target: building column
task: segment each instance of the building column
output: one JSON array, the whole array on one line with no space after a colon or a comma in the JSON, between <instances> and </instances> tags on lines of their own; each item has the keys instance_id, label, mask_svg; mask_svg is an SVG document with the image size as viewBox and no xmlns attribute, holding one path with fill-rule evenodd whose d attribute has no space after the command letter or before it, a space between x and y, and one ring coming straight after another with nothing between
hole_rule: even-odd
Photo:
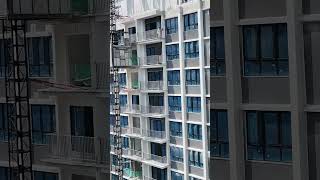
<instances>
[{"instance_id":1,"label":"building column","mask_svg":"<svg viewBox=\"0 0 320 180\"><path fill-rule=\"evenodd\" d=\"M206 88L206 84L205 71L206 71L205 67L205 63L204 46L205 48L204 42L204 38L203 11L201 7L200 7L197 13L198 13L198 23L199 51L199 58L200 78L200 85L201 105L201 112L202 128L203 148L202 146L203 162L203 170L204 174L203 175L204 179L209 179L209 175L208 171L209 167L208 158L208 143L207 143L209 139L207 136L207 111Z\"/></svg>"},{"instance_id":2,"label":"building column","mask_svg":"<svg viewBox=\"0 0 320 180\"><path fill-rule=\"evenodd\" d=\"M288 43L289 65L290 91L291 111L292 146L292 162L293 180L303 180L308 179L309 175L308 166L308 155L307 124L307 120L306 115L304 111L304 106L306 102L305 82L304 55L303 24L298 20L302 15L302 8L300 0L287 0L287 19Z\"/></svg>"},{"instance_id":3,"label":"building column","mask_svg":"<svg viewBox=\"0 0 320 180\"><path fill-rule=\"evenodd\" d=\"M182 129L183 149L183 156L184 162L183 160L184 168L184 179L188 179L188 150L187 146L188 148L187 121L187 110L186 105L187 107L186 96L186 90L185 65L184 38L184 29L183 12L181 7L179 7L178 22L179 45L179 56L180 72L181 102L181 110L182 114L181 118L182 122Z\"/></svg>"},{"instance_id":4,"label":"building column","mask_svg":"<svg viewBox=\"0 0 320 180\"><path fill-rule=\"evenodd\" d=\"M239 41L239 28L237 25L239 21L238 12L238 0L224 0L223 3L224 10L225 38L225 50L226 68L227 90L228 117L229 139L230 165L230 180L245 180L245 171L244 142L243 129L244 125L243 115L241 111L240 106L242 100L241 79L241 63Z\"/></svg>"}]
</instances>

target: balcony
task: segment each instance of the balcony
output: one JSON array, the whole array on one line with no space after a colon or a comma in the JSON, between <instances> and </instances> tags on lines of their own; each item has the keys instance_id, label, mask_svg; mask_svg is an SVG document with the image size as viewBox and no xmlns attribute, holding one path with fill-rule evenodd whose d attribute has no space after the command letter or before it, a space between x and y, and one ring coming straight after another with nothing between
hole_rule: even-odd
<instances>
[{"instance_id":1,"label":"balcony","mask_svg":"<svg viewBox=\"0 0 320 180\"><path fill-rule=\"evenodd\" d=\"M192 29L184 31L184 38L185 40L196 39L198 38L198 32L199 34L198 30L198 26L196 24L193 28L192 26Z\"/></svg>"},{"instance_id":2,"label":"balcony","mask_svg":"<svg viewBox=\"0 0 320 180\"><path fill-rule=\"evenodd\" d=\"M140 84L143 84L143 89L146 91L163 91L164 89L163 81L148 81L144 83L143 82Z\"/></svg>"},{"instance_id":3,"label":"balcony","mask_svg":"<svg viewBox=\"0 0 320 180\"><path fill-rule=\"evenodd\" d=\"M143 160L147 163L151 165L161 167L159 168L164 168L168 165L167 161L167 157L165 156L160 156L152 154L147 153L143 153Z\"/></svg>"},{"instance_id":4,"label":"balcony","mask_svg":"<svg viewBox=\"0 0 320 180\"><path fill-rule=\"evenodd\" d=\"M142 160L142 154L141 150L139 150L124 148L126 149L122 149L123 153L123 155L126 159L127 158L135 160L140 161Z\"/></svg>"},{"instance_id":5,"label":"balcony","mask_svg":"<svg viewBox=\"0 0 320 180\"><path fill-rule=\"evenodd\" d=\"M142 171L136 171L129 168L124 168L123 172L125 177L129 178L130 179L141 179L142 177Z\"/></svg>"},{"instance_id":6,"label":"balcony","mask_svg":"<svg viewBox=\"0 0 320 180\"><path fill-rule=\"evenodd\" d=\"M120 105L120 113L126 113L130 112L130 110L129 105L125 104L127 105ZM115 113L116 105L113 105L111 102L110 107L110 111L111 113Z\"/></svg>"},{"instance_id":7,"label":"balcony","mask_svg":"<svg viewBox=\"0 0 320 180\"><path fill-rule=\"evenodd\" d=\"M130 34L129 37L129 41L132 45L133 44L137 42L136 34Z\"/></svg>"},{"instance_id":8,"label":"balcony","mask_svg":"<svg viewBox=\"0 0 320 180\"><path fill-rule=\"evenodd\" d=\"M169 43L174 42L178 42L179 40L179 34L177 33L170 33L172 34L167 34L166 37L166 42Z\"/></svg>"},{"instance_id":9,"label":"balcony","mask_svg":"<svg viewBox=\"0 0 320 180\"><path fill-rule=\"evenodd\" d=\"M15 16L17 18L38 18L44 16L47 18L55 18L63 16L84 16L101 15L105 15L108 11L108 7L105 0L100 0L52 0L48 1L40 0L12 0L12 6L8 7L7 0L0 0L1 7L0 8L0 18L7 16L9 11L11 11L11 15Z\"/></svg>"},{"instance_id":10,"label":"balcony","mask_svg":"<svg viewBox=\"0 0 320 180\"><path fill-rule=\"evenodd\" d=\"M151 55L153 56L148 56L141 58L140 57L140 62L142 66L162 66L166 63L165 62L162 57L162 55Z\"/></svg>"},{"instance_id":11,"label":"balcony","mask_svg":"<svg viewBox=\"0 0 320 180\"><path fill-rule=\"evenodd\" d=\"M140 137L142 133L141 134L141 129L136 127L130 127L129 129L128 127L126 131L127 135L135 137Z\"/></svg>"},{"instance_id":12,"label":"balcony","mask_svg":"<svg viewBox=\"0 0 320 180\"><path fill-rule=\"evenodd\" d=\"M147 31L138 33L138 42L145 42L152 41L150 42L156 41L160 41L163 37L163 33L161 29L162 28L158 28L158 29L149 30Z\"/></svg>"},{"instance_id":13,"label":"balcony","mask_svg":"<svg viewBox=\"0 0 320 180\"><path fill-rule=\"evenodd\" d=\"M91 65L89 64L72 64L70 68L71 78L71 84L76 86L85 87L90 87L91 85Z\"/></svg>"},{"instance_id":14,"label":"balcony","mask_svg":"<svg viewBox=\"0 0 320 180\"><path fill-rule=\"evenodd\" d=\"M142 129L142 133L144 137L145 137L150 141L154 141L158 143L165 143L166 141L166 132L164 131L148 130Z\"/></svg>"},{"instance_id":15,"label":"balcony","mask_svg":"<svg viewBox=\"0 0 320 180\"><path fill-rule=\"evenodd\" d=\"M133 80L131 83L131 89L133 90L137 90L141 89L141 85L139 81L137 80Z\"/></svg>"},{"instance_id":16,"label":"balcony","mask_svg":"<svg viewBox=\"0 0 320 180\"><path fill-rule=\"evenodd\" d=\"M141 105L136 104L132 104L131 109L131 113L136 114L140 114L141 112Z\"/></svg>"},{"instance_id":17,"label":"balcony","mask_svg":"<svg viewBox=\"0 0 320 180\"><path fill-rule=\"evenodd\" d=\"M115 54L114 57L113 66L123 68L135 68L135 67L139 66L139 62L137 56L133 54L131 54L127 52L120 52L123 50L115 50L114 53Z\"/></svg>"},{"instance_id":18,"label":"balcony","mask_svg":"<svg viewBox=\"0 0 320 180\"><path fill-rule=\"evenodd\" d=\"M107 142L105 138L95 137L74 136L66 135L47 135L48 141L48 159L45 159L44 161L56 163L79 163L87 166L108 165L107 158L107 152L106 154L107 146Z\"/></svg>"},{"instance_id":19,"label":"balcony","mask_svg":"<svg viewBox=\"0 0 320 180\"><path fill-rule=\"evenodd\" d=\"M142 107L142 111L144 114L153 115L163 115L165 114L165 110L164 106L154 106L148 105L150 106L144 106Z\"/></svg>"}]
</instances>

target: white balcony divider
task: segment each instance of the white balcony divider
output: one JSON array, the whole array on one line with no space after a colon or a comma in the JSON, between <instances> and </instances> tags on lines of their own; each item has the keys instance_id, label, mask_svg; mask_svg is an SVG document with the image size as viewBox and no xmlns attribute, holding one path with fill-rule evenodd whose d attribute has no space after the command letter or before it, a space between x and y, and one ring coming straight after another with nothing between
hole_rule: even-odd
<instances>
[{"instance_id":1,"label":"white balcony divider","mask_svg":"<svg viewBox=\"0 0 320 180\"><path fill-rule=\"evenodd\" d=\"M152 154L147 153L143 153L143 159L149 161L154 161L165 164L167 163L167 157L165 156L160 156Z\"/></svg>"},{"instance_id":2,"label":"white balcony divider","mask_svg":"<svg viewBox=\"0 0 320 180\"><path fill-rule=\"evenodd\" d=\"M48 141L49 157L54 159L58 159L64 161L69 161L86 162L100 164L107 164L106 160L106 154L107 146L106 139L103 138L93 137L78 136L62 135L48 134L47 137Z\"/></svg>"},{"instance_id":3,"label":"white balcony divider","mask_svg":"<svg viewBox=\"0 0 320 180\"><path fill-rule=\"evenodd\" d=\"M147 137L155 138L160 139L165 139L166 137L166 133L165 131L161 131L149 130L142 129L143 135Z\"/></svg>"}]
</instances>

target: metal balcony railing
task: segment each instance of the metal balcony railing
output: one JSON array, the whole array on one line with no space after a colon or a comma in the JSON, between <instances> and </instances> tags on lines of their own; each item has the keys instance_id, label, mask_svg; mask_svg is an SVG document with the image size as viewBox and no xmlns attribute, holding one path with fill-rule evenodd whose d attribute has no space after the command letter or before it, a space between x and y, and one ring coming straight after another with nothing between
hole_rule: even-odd
<instances>
[{"instance_id":1,"label":"metal balcony railing","mask_svg":"<svg viewBox=\"0 0 320 180\"><path fill-rule=\"evenodd\" d=\"M160 65L160 66L164 65L164 61L163 60L162 55L150 55L152 56L148 56L141 58L140 57L140 61L141 65L146 66L156 65Z\"/></svg>"},{"instance_id":2,"label":"metal balcony railing","mask_svg":"<svg viewBox=\"0 0 320 180\"><path fill-rule=\"evenodd\" d=\"M66 135L55 135L51 134L47 135L48 143L49 155L48 153L49 158L55 159L63 161L70 161L83 162L101 164L107 164L110 162L106 162L107 158L106 152L107 148L107 143L106 139L97 137L74 136Z\"/></svg>"},{"instance_id":3,"label":"metal balcony railing","mask_svg":"<svg viewBox=\"0 0 320 180\"><path fill-rule=\"evenodd\" d=\"M163 81L148 81L144 83L144 90L163 90L164 88Z\"/></svg>"},{"instance_id":4,"label":"metal balcony railing","mask_svg":"<svg viewBox=\"0 0 320 180\"><path fill-rule=\"evenodd\" d=\"M166 132L164 131L148 130L142 129L142 132L144 136L152 138L161 139L165 139L166 137Z\"/></svg>"},{"instance_id":5,"label":"metal balcony railing","mask_svg":"<svg viewBox=\"0 0 320 180\"><path fill-rule=\"evenodd\" d=\"M160 156L152 154L147 153L143 153L143 159L147 161L154 161L164 164L168 163L167 162L167 157L165 156Z\"/></svg>"},{"instance_id":6,"label":"metal balcony railing","mask_svg":"<svg viewBox=\"0 0 320 180\"><path fill-rule=\"evenodd\" d=\"M26 15L31 16L50 16L54 17L66 15L80 16L87 15L105 15L108 11L108 5L105 0L22 0L24 1L18 0L11 0L12 4L7 4L7 0L0 0L0 17L4 17L9 14L15 16L22 16Z\"/></svg>"}]
</instances>

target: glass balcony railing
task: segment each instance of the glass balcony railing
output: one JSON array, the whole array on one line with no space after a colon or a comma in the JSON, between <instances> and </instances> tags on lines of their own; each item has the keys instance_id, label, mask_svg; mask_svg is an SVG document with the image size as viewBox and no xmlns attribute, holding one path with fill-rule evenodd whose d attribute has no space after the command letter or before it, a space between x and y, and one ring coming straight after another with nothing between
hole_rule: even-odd
<instances>
[{"instance_id":1,"label":"glass balcony railing","mask_svg":"<svg viewBox=\"0 0 320 180\"><path fill-rule=\"evenodd\" d=\"M147 56L139 59L141 59L140 61L141 65L146 66L163 65L164 65L164 61L163 60L162 55L150 55L152 56Z\"/></svg>"},{"instance_id":2,"label":"glass balcony railing","mask_svg":"<svg viewBox=\"0 0 320 180\"><path fill-rule=\"evenodd\" d=\"M142 171L136 171L129 168L125 168L123 171L125 176L129 177L130 178L141 178L142 176Z\"/></svg>"},{"instance_id":3,"label":"glass balcony railing","mask_svg":"<svg viewBox=\"0 0 320 180\"><path fill-rule=\"evenodd\" d=\"M144 136L152 138L161 139L165 139L166 137L166 132L164 131L148 130L143 129L142 131Z\"/></svg>"},{"instance_id":4,"label":"glass balcony railing","mask_svg":"<svg viewBox=\"0 0 320 180\"><path fill-rule=\"evenodd\" d=\"M140 82L138 80L134 80L133 82L132 80L131 88L134 89L140 89Z\"/></svg>"}]
</instances>

